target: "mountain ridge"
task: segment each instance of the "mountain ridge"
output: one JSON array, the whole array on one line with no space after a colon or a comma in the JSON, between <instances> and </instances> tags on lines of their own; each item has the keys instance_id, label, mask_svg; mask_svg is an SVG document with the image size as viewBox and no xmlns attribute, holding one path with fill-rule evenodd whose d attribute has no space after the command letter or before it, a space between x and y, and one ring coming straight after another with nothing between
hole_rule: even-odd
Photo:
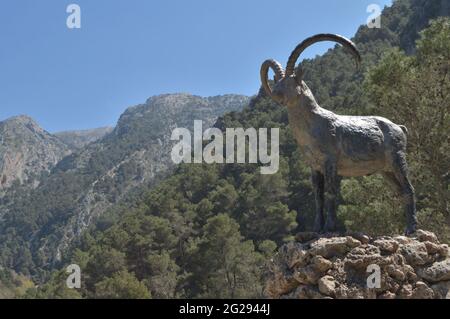
<instances>
[{"instance_id":1,"label":"mountain ridge","mask_svg":"<svg viewBox=\"0 0 450 319\"><path fill-rule=\"evenodd\" d=\"M97 141L92 142L66 156L54 165L49 175L41 180L38 187L27 193L12 195L7 204L0 207L0 214L4 216L5 222L0 225L0 238L8 232L8 227L21 229L21 233L18 237L29 258L13 267L19 271L31 268L34 263L44 268L58 262L71 242L76 238L97 218L113 205L117 204L136 188L142 185L150 186L173 165L170 159L172 130L177 127L192 128L195 120L203 120L205 128L213 125L218 117L225 112L241 110L248 102L249 98L241 95L232 95L204 98L188 94L166 94L150 97L146 103L127 108L120 117L115 128ZM2 249L9 251L8 246Z\"/></svg>"},{"instance_id":2,"label":"mountain ridge","mask_svg":"<svg viewBox=\"0 0 450 319\"><path fill-rule=\"evenodd\" d=\"M37 187L39 180L41 174L45 174L50 172L52 168L57 162L70 153L69 148L62 142L54 136L46 131L33 119L25 114L11 117L0 122L0 195L14 184L18 186L28 186L32 188Z\"/></svg>"},{"instance_id":3,"label":"mountain ridge","mask_svg":"<svg viewBox=\"0 0 450 319\"><path fill-rule=\"evenodd\" d=\"M53 134L61 140L72 149L76 151L102 138L108 134L111 133L114 128L110 126L101 127L92 129L78 130L74 130L57 132Z\"/></svg>"}]
</instances>

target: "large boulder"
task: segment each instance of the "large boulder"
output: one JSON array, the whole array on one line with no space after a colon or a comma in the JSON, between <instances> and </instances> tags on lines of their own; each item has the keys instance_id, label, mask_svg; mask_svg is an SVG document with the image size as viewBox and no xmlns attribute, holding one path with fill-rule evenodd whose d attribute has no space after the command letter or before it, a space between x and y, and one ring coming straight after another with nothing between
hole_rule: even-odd
<instances>
[{"instance_id":1,"label":"large boulder","mask_svg":"<svg viewBox=\"0 0 450 319\"><path fill-rule=\"evenodd\" d=\"M322 236L312 233L298 234L295 241L284 245L269 263L265 291L266 296L270 298L311 299L323 298L350 299L435 299L450 298L450 259L448 245L441 244L435 234L427 231L419 230L414 237L397 236L393 237L386 236L374 238L362 234L356 233L345 236L334 235Z\"/></svg>"},{"instance_id":2,"label":"large boulder","mask_svg":"<svg viewBox=\"0 0 450 319\"><path fill-rule=\"evenodd\" d=\"M440 262L436 262L434 263L430 266L426 268L421 272L421 276L428 281L434 283L444 281L450 281L450 259L448 258Z\"/></svg>"}]
</instances>

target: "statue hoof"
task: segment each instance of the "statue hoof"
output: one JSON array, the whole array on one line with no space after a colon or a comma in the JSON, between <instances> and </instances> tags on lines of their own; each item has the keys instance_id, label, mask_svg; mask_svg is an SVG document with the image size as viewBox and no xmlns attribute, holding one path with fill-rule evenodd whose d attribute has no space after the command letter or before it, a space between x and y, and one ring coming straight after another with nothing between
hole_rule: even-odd
<instances>
[{"instance_id":1,"label":"statue hoof","mask_svg":"<svg viewBox=\"0 0 450 319\"><path fill-rule=\"evenodd\" d=\"M336 232L337 228L335 223L333 222L327 222L324 228L326 234L327 233L332 233Z\"/></svg>"},{"instance_id":2,"label":"statue hoof","mask_svg":"<svg viewBox=\"0 0 450 319\"><path fill-rule=\"evenodd\" d=\"M325 232L325 231L323 227L314 227L313 230L314 234L315 233L321 234Z\"/></svg>"},{"instance_id":3,"label":"statue hoof","mask_svg":"<svg viewBox=\"0 0 450 319\"><path fill-rule=\"evenodd\" d=\"M323 222L319 220L314 223L313 232L317 233L321 234L319 233L324 233L325 229L324 228L324 222Z\"/></svg>"},{"instance_id":4,"label":"statue hoof","mask_svg":"<svg viewBox=\"0 0 450 319\"><path fill-rule=\"evenodd\" d=\"M413 237L413 236L416 232L416 227L411 227L413 228L407 228L405 232L405 236L409 237Z\"/></svg>"}]
</instances>

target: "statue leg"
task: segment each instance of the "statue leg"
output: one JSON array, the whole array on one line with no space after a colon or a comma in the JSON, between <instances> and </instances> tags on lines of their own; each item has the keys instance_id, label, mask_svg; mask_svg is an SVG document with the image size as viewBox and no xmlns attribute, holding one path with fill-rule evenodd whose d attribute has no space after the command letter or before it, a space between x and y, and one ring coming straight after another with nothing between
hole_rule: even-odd
<instances>
[{"instance_id":1,"label":"statue leg","mask_svg":"<svg viewBox=\"0 0 450 319\"><path fill-rule=\"evenodd\" d=\"M394 192L399 196L401 195L401 192L402 188L397 179L395 176L395 174L391 172L384 172L382 173L385 179L391 187Z\"/></svg>"},{"instance_id":2,"label":"statue leg","mask_svg":"<svg viewBox=\"0 0 450 319\"><path fill-rule=\"evenodd\" d=\"M325 232L332 232L336 231L337 225L337 198L339 190L340 183L340 179L337 174L337 167L335 162L330 161L326 163L325 172L325 202L327 214L327 218L325 226Z\"/></svg>"},{"instance_id":3,"label":"statue leg","mask_svg":"<svg viewBox=\"0 0 450 319\"><path fill-rule=\"evenodd\" d=\"M408 168L406 160L404 154L399 153L394 156L394 166L393 164L394 171L393 173L397 182L399 186L401 198L405 206L406 216L407 222L406 235L411 235L416 231L417 225L416 207L415 196L415 192L413 187L409 179L408 174Z\"/></svg>"},{"instance_id":4,"label":"statue leg","mask_svg":"<svg viewBox=\"0 0 450 319\"><path fill-rule=\"evenodd\" d=\"M312 170L312 180L313 190L315 198L316 216L315 215L314 230L316 232L322 232L324 227L325 222L324 213L324 178L323 174L318 171Z\"/></svg>"}]
</instances>

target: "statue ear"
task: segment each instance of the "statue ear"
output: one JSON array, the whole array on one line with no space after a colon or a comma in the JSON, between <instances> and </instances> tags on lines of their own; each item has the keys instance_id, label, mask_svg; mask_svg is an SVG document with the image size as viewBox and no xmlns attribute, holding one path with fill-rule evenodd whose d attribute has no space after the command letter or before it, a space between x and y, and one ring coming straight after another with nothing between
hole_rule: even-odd
<instances>
[{"instance_id":1,"label":"statue ear","mask_svg":"<svg viewBox=\"0 0 450 319\"><path fill-rule=\"evenodd\" d=\"M299 65L295 70L295 76L296 82L300 85L301 85L303 78L303 70Z\"/></svg>"}]
</instances>

